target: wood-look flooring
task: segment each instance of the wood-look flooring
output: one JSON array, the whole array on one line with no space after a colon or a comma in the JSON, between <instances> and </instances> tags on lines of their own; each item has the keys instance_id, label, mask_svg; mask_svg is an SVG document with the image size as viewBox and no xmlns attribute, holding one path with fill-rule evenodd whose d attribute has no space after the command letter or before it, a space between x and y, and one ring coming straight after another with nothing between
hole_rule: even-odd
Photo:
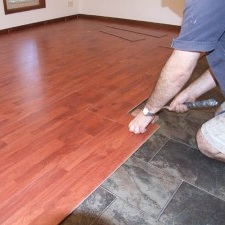
<instances>
[{"instance_id":1,"label":"wood-look flooring","mask_svg":"<svg viewBox=\"0 0 225 225\"><path fill-rule=\"evenodd\" d=\"M162 66L171 53L171 49L159 46L169 44L174 33L170 31L163 31L168 35L162 38L145 37L145 40L133 43L116 37L110 36L99 31L110 23L105 21L78 18L74 20L24 30L0 36L0 162L0 225L50 225L57 224L66 216L116 169L159 127L154 124L150 125L146 134L134 135L128 131L128 123L133 117L127 113L141 102L147 98L155 83Z\"/></svg>"}]
</instances>

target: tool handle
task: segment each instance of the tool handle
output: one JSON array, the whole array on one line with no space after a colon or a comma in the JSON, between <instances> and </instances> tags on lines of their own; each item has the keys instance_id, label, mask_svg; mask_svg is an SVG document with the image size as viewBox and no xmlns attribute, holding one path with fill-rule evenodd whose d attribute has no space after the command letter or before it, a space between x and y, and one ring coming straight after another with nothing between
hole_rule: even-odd
<instances>
[{"instance_id":1,"label":"tool handle","mask_svg":"<svg viewBox=\"0 0 225 225\"><path fill-rule=\"evenodd\" d=\"M206 99L208 100L204 100L192 102L185 102L184 105L186 105L188 109L201 108L214 107L218 105L218 102L214 99Z\"/></svg>"}]
</instances>

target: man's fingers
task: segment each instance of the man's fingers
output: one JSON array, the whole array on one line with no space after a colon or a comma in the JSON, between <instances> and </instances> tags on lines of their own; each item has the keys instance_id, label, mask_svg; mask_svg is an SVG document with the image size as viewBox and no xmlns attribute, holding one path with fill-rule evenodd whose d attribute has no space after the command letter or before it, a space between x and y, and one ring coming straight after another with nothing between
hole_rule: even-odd
<instances>
[{"instance_id":1,"label":"man's fingers","mask_svg":"<svg viewBox=\"0 0 225 225\"><path fill-rule=\"evenodd\" d=\"M188 109L184 104L181 104L177 107L179 107L179 112L182 113L186 112Z\"/></svg>"},{"instance_id":2,"label":"man's fingers","mask_svg":"<svg viewBox=\"0 0 225 225\"><path fill-rule=\"evenodd\" d=\"M141 133L145 133L147 129L143 128L145 129L141 129L140 132Z\"/></svg>"},{"instance_id":3,"label":"man's fingers","mask_svg":"<svg viewBox=\"0 0 225 225\"><path fill-rule=\"evenodd\" d=\"M164 106L163 108L168 110L171 111L175 111L174 108L175 107L169 106Z\"/></svg>"},{"instance_id":4,"label":"man's fingers","mask_svg":"<svg viewBox=\"0 0 225 225\"><path fill-rule=\"evenodd\" d=\"M187 106L181 103L176 103L178 104L174 103L172 104L171 105L166 107L169 111L174 111L178 113L183 113L187 111L189 109L186 107Z\"/></svg>"},{"instance_id":5,"label":"man's fingers","mask_svg":"<svg viewBox=\"0 0 225 225\"><path fill-rule=\"evenodd\" d=\"M129 125L129 131L133 132L134 134L136 132L135 127L131 122Z\"/></svg>"},{"instance_id":6,"label":"man's fingers","mask_svg":"<svg viewBox=\"0 0 225 225\"><path fill-rule=\"evenodd\" d=\"M129 124L129 131L130 131L136 134L145 133L147 129L148 124L152 121L154 117L148 117L143 115L142 111L140 111L140 112Z\"/></svg>"},{"instance_id":7,"label":"man's fingers","mask_svg":"<svg viewBox=\"0 0 225 225\"><path fill-rule=\"evenodd\" d=\"M135 132L135 128L134 125L129 125L129 131L134 132Z\"/></svg>"},{"instance_id":8,"label":"man's fingers","mask_svg":"<svg viewBox=\"0 0 225 225\"><path fill-rule=\"evenodd\" d=\"M129 131L130 131L136 134L143 133L147 132L146 131L146 128L140 126L136 126L132 124L130 124L129 127Z\"/></svg>"}]
</instances>

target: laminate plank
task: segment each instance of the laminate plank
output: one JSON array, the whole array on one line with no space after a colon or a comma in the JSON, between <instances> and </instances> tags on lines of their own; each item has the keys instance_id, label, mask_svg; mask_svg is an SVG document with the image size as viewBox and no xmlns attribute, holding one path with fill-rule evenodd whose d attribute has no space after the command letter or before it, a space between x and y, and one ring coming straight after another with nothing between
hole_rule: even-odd
<instances>
[{"instance_id":1,"label":"laminate plank","mask_svg":"<svg viewBox=\"0 0 225 225\"><path fill-rule=\"evenodd\" d=\"M18 140L29 133L31 133L35 130L41 128L39 129L44 129L43 125L45 128L48 124L46 123L49 123L53 121L58 117L64 115L69 110L65 107L60 107L62 108L55 108L47 113L46 114L42 111L31 115L22 120L18 121L18 123L12 123L7 127L5 127L5 128L1 135L2 135L2 139L5 143L12 144L13 142ZM16 129L15 131L15 127L19 127Z\"/></svg>"},{"instance_id":2,"label":"laminate plank","mask_svg":"<svg viewBox=\"0 0 225 225\"><path fill-rule=\"evenodd\" d=\"M135 34L131 34L130 32L119 30L108 28L104 28L100 30L100 32L114 36L119 38L133 42L144 40L145 38L140 35Z\"/></svg>"},{"instance_id":3,"label":"laminate plank","mask_svg":"<svg viewBox=\"0 0 225 225\"><path fill-rule=\"evenodd\" d=\"M147 29L140 28L127 26L128 25L107 25L107 27L113 28L121 30L129 31L129 32L141 34L149 36L157 37L158 38L166 36L166 33L158 31L154 31Z\"/></svg>"},{"instance_id":4,"label":"laminate plank","mask_svg":"<svg viewBox=\"0 0 225 225\"><path fill-rule=\"evenodd\" d=\"M48 209L45 216L39 219L36 223L32 222L29 224L43 224L47 221L53 223L53 219L58 217L58 213L64 211L69 205L69 208L74 207L74 198L80 201L80 197L83 197L87 190L90 191L94 180L94 184L100 180L97 175L98 167L100 164L99 157L106 159L111 151L108 147L102 147L102 151L99 151L99 147L101 147L101 143L100 145L97 144L95 148L95 154L91 154L90 149L88 155L86 147L85 148L83 154L78 153L78 157L74 157L74 163L70 173L66 173L61 179L57 179L47 188L42 191L38 196L33 198L33 200L19 209L14 216L13 214L6 224L21 224L21 218L17 218L17 213L22 214L26 212L28 213L28 219L31 214L34 219L38 211L34 211L35 206L37 203L40 207L38 214L42 212L44 213L44 209ZM68 164L66 160L62 160L59 166L63 165L68 168ZM82 162L83 168L89 168L89 170L84 169L80 170L80 165L75 160ZM83 180L89 180L88 185L83 185ZM54 199L58 199L58 203L53 205ZM44 199L45 200L40 202L40 199ZM68 163L72 161L68 159ZM47 214L49 217L45 218ZM73 201L70 199L73 198ZM51 195L48 194L51 193ZM70 203L73 202L73 204Z\"/></svg>"},{"instance_id":5,"label":"laminate plank","mask_svg":"<svg viewBox=\"0 0 225 225\"><path fill-rule=\"evenodd\" d=\"M54 180L59 179L65 174L65 170L58 170L54 169L54 171L52 171L44 175L35 183L31 184L20 192L15 195L7 201L0 206L1 213L0 222L2 224L29 224L29 213L27 216L24 211L23 214L20 214L20 210L22 206L26 206L32 200L37 199L40 194L46 190L50 186L54 183ZM35 214L39 214L39 210L42 211L42 209L40 208L33 209ZM10 218L9 220L7 219Z\"/></svg>"},{"instance_id":6,"label":"laminate plank","mask_svg":"<svg viewBox=\"0 0 225 225\"><path fill-rule=\"evenodd\" d=\"M14 170L14 174L10 175L16 182L21 183L28 184L26 183L31 183L54 167L56 166L56 161L54 161L52 155L59 155L59 152L65 144L61 141L60 141L56 139L52 141L51 141L41 148L38 149L38 151L32 153L27 157L22 160L18 163L17 163L16 167L12 168L10 172ZM28 165L25 168L24 165ZM15 169L17 173L16 175L15 173ZM6 172L9 173L9 171Z\"/></svg>"},{"instance_id":7,"label":"laminate plank","mask_svg":"<svg viewBox=\"0 0 225 225\"><path fill-rule=\"evenodd\" d=\"M20 162L18 165L13 166L9 169L3 174L1 174L1 179L5 181L5 184L11 184L7 189L9 190L0 190L2 202L6 202L18 195L22 190L26 190L28 186L26 185L29 184L33 184L37 183L40 178L45 174L52 170L57 170L57 162L59 160L59 156L62 156L62 152L61 154L59 154L59 150L57 151L57 147L54 147L54 153L52 148L52 152L48 151L44 151L46 156L42 153L43 156L40 157L40 153L38 154L33 154L33 156L32 157L28 157ZM6 178L7 176L11 178L8 182ZM12 179L16 182L12 184ZM60 149L60 144L58 148Z\"/></svg>"},{"instance_id":8,"label":"laminate plank","mask_svg":"<svg viewBox=\"0 0 225 225\"><path fill-rule=\"evenodd\" d=\"M1 202L0 205L7 199L9 199L12 194L16 192L15 191L16 182L12 180L8 181L10 182L1 183L0 202ZM17 187L19 191L21 188L21 187Z\"/></svg>"},{"instance_id":9,"label":"laminate plank","mask_svg":"<svg viewBox=\"0 0 225 225\"><path fill-rule=\"evenodd\" d=\"M105 131L107 128L111 128L113 126L113 122L108 119L103 117L99 115L86 110L84 111L83 111L79 114L75 116L75 119L79 121L82 125L81 129L82 129L88 134L93 136L94 137L100 133Z\"/></svg>"},{"instance_id":10,"label":"laminate plank","mask_svg":"<svg viewBox=\"0 0 225 225\"><path fill-rule=\"evenodd\" d=\"M0 149L6 146L7 145L4 141L0 140Z\"/></svg>"},{"instance_id":11,"label":"laminate plank","mask_svg":"<svg viewBox=\"0 0 225 225\"><path fill-rule=\"evenodd\" d=\"M99 186L99 180L105 180L108 176L110 174L116 170L121 161L123 162L139 147L140 143L140 137L133 135L121 146L121 151L116 151L107 146L102 146L99 142L95 140L92 145L95 150L95 154L89 155L87 153L87 146L83 146L84 152L87 156L80 155L80 159L84 167L88 167L91 165L91 170L86 174L84 170L80 171L79 168L79 164L74 162L74 165L69 166L67 162L64 162L64 169L69 170L73 176L65 175L61 181L65 181L63 183L55 182L54 186L63 185L67 184L67 189L66 191L61 188L59 188L55 191L52 190L54 196L58 192L58 197L53 196L58 199L58 204L54 207L49 207L51 203L52 196L47 197L47 191L45 197L46 201L43 203L42 208L48 208L47 212L45 212L30 224L40 224L44 223L51 224L51 223L55 224L59 221L63 219L70 211L71 205L71 197L74 204L75 202L75 206L79 205L80 201L79 196L81 196L84 200L91 191L91 186ZM147 133L140 136L143 143L148 137L150 132L158 126L154 125ZM100 163L97 159L100 157L104 157L107 165L107 169L105 168L105 164ZM34 203L35 202L31 203L26 211L29 210L29 215L34 213L32 209ZM82 179L89 180L89 185L82 186ZM131 142L135 149L130 150L128 143ZM67 181L70 179L74 180L74 183L72 184ZM59 208L56 207L59 205L63 206ZM77 156L72 159L76 160ZM60 190L63 190L63 192L59 193ZM101 151L98 150L101 146ZM101 177L101 179L97 178Z\"/></svg>"}]
</instances>

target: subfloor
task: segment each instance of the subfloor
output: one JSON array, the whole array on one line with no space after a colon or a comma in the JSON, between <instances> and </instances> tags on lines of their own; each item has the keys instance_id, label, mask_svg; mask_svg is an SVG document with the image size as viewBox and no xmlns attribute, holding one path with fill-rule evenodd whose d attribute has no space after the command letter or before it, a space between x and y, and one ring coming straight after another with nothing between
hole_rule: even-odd
<instances>
[{"instance_id":1,"label":"subfloor","mask_svg":"<svg viewBox=\"0 0 225 225\"><path fill-rule=\"evenodd\" d=\"M157 123L162 127L151 137L114 173L99 187L70 215L60 225L225 225L225 164L208 158L201 154L196 147L195 135L201 124L213 116L215 109L204 109L202 110L192 110L183 114L178 114L171 112L165 110L159 113L159 119ZM194 70L193 78L197 76L207 68L206 58L202 58L199 62L195 71ZM221 102L223 98L218 89L216 88L211 91L202 97L202 99L210 98L214 97ZM143 104L138 107L142 108Z\"/></svg>"}]
</instances>

